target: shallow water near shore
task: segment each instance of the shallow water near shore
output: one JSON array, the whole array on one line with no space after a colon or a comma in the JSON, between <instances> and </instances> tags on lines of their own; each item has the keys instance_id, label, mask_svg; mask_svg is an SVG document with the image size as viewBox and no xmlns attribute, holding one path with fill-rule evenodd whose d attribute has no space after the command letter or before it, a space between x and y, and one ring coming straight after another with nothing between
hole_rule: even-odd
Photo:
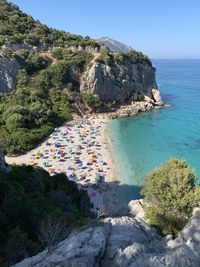
<instances>
[{"instance_id":1,"label":"shallow water near shore","mask_svg":"<svg viewBox=\"0 0 200 267\"><path fill-rule=\"evenodd\" d=\"M126 184L138 189L134 190L126 196L127 200L132 199L136 199L140 197L139 190L143 183L145 174L155 168L159 166L166 160L172 157L176 157L180 159L185 159L195 171L200 178L200 60L154 60L153 63L157 70L157 82L164 102L170 104L171 108L165 108L141 114L135 117L131 117L112 120L109 124L109 134L114 156L117 162L118 168L120 172L120 178L121 184Z\"/></svg>"}]
</instances>

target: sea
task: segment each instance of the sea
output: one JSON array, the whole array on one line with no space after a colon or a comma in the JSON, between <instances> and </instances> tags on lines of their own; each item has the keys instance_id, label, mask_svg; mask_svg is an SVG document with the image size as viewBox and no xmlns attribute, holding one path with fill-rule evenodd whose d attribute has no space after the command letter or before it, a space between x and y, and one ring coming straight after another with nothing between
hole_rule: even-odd
<instances>
[{"instance_id":1,"label":"sea","mask_svg":"<svg viewBox=\"0 0 200 267\"><path fill-rule=\"evenodd\" d=\"M149 172L162 164L167 160L173 157L186 160L199 178L200 182L200 60L153 60L153 65L156 69L156 80L164 102L170 104L171 108L165 108L148 112L142 113L136 116L118 119L110 121L108 130L114 157L118 168L121 186L129 188L125 197L126 201L141 198L140 191L143 184L145 175Z\"/></svg>"}]
</instances>

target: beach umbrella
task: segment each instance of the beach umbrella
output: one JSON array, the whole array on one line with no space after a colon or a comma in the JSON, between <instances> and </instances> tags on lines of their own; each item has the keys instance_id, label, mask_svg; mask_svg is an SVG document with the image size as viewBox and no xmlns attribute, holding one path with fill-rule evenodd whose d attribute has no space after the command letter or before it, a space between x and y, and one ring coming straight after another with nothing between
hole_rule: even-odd
<instances>
[{"instance_id":1,"label":"beach umbrella","mask_svg":"<svg viewBox=\"0 0 200 267\"><path fill-rule=\"evenodd\" d=\"M82 169L87 169L87 166L83 166Z\"/></svg>"}]
</instances>

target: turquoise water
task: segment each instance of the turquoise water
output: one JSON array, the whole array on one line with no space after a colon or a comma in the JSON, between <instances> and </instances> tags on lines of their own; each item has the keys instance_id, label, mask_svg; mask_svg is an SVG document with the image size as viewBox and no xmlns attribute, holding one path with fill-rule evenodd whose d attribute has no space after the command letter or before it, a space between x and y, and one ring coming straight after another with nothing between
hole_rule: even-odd
<instances>
[{"instance_id":1,"label":"turquoise water","mask_svg":"<svg viewBox=\"0 0 200 267\"><path fill-rule=\"evenodd\" d=\"M123 118L116 120L110 121L110 137L117 160L121 176L121 182L128 185L134 185L140 187L143 183L143 178L145 174L161 164L171 157L176 157L180 159L185 159L195 170L200 178L200 60L154 60L153 63L157 70L157 81L163 100L171 105L171 109L164 109L141 114L135 117ZM131 198L138 198L137 192L134 192Z\"/></svg>"}]
</instances>

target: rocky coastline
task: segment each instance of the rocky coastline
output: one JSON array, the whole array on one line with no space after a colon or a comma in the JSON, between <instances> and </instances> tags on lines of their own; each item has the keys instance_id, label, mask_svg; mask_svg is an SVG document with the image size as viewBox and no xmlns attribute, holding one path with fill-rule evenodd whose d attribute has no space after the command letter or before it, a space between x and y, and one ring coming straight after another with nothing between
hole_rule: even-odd
<instances>
[{"instance_id":1,"label":"rocky coastline","mask_svg":"<svg viewBox=\"0 0 200 267\"><path fill-rule=\"evenodd\" d=\"M144 112L152 110L160 109L163 107L163 103L161 97L159 98L159 102L157 102L147 97L146 97L145 101L135 101L128 105L122 105L120 108L113 112L109 112L108 114L108 118L112 119L116 119L116 118L133 116L137 115L141 112ZM158 92L159 96L160 96L160 94L158 90L155 90Z\"/></svg>"}]
</instances>

